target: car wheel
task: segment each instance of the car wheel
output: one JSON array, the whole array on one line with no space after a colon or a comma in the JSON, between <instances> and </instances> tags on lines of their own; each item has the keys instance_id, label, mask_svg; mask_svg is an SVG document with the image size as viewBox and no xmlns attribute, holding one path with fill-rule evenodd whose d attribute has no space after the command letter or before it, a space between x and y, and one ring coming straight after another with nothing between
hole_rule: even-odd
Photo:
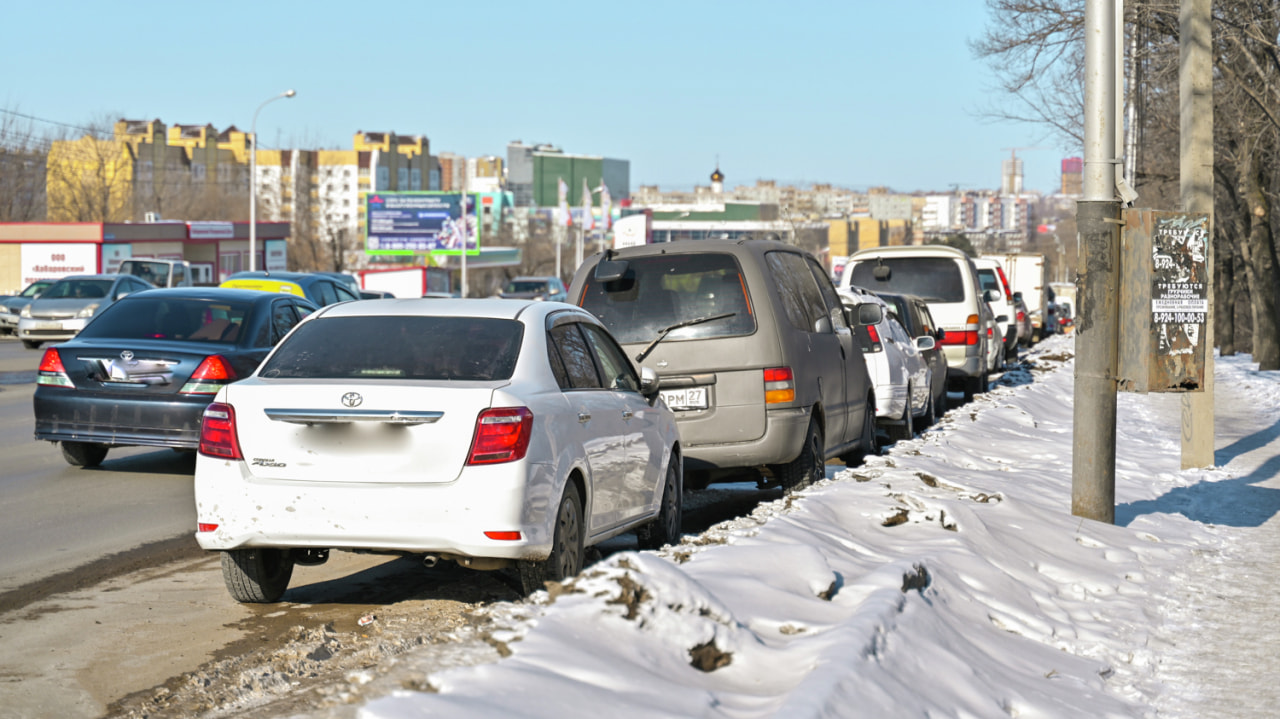
<instances>
[{"instance_id":1,"label":"car wheel","mask_svg":"<svg viewBox=\"0 0 1280 719\"><path fill-rule=\"evenodd\" d=\"M911 397L912 391L910 385L908 385L907 400L904 407L904 412L899 424L889 425L888 430L889 438L895 442L910 439L914 436L914 427L913 416L911 406Z\"/></svg>"},{"instance_id":2,"label":"car wheel","mask_svg":"<svg viewBox=\"0 0 1280 719\"><path fill-rule=\"evenodd\" d=\"M289 550L269 548L230 549L221 553L221 567L225 585L233 599L242 603L273 603L279 600L287 588L295 564Z\"/></svg>"},{"instance_id":3,"label":"car wheel","mask_svg":"<svg viewBox=\"0 0 1280 719\"><path fill-rule=\"evenodd\" d=\"M927 402L925 410L921 420L921 429L931 426L935 423L937 418L934 398L931 392L927 397Z\"/></svg>"},{"instance_id":4,"label":"car wheel","mask_svg":"<svg viewBox=\"0 0 1280 719\"><path fill-rule=\"evenodd\" d=\"M517 564L522 590L526 595L544 588L545 583L562 581L578 574L582 569L584 552L583 535L583 515L582 502L574 485L568 484L557 513L554 529L552 550L547 559L539 561L521 560Z\"/></svg>"},{"instance_id":5,"label":"car wheel","mask_svg":"<svg viewBox=\"0 0 1280 719\"><path fill-rule=\"evenodd\" d=\"M839 457L849 466L855 466L862 463L866 457L879 454L877 439L874 403L868 399L859 449Z\"/></svg>"},{"instance_id":6,"label":"car wheel","mask_svg":"<svg viewBox=\"0 0 1280 719\"><path fill-rule=\"evenodd\" d=\"M27 349L39 349L42 344L42 341L28 340L22 340L23 346Z\"/></svg>"},{"instance_id":7,"label":"car wheel","mask_svg":"<svg viewBox=\"0 0 1280 719\"><path fill-rule=\"evenodd\" d=\"M816 417L811 417L804 444L798 457L786 464L772 466L771 469L775 477L786 491L802 489L825 477L825 446L821 428Z\"/></svg>"},{"instance_id":8,"label":"car wheel","mask_svg":"<svg viewBox=\"0 0 1280 719\"><path fill-rule=\"evenodd\" d=\"M943 417L949 408L949 399L945 382L942 390L933 402L933 410L935 422Z\"/></svg>"},{"instance_id":9,"label":"car wheel","mask_svg":"<svg viewBox=\"0 0 1280 719\"><path fill-rule=\"evenodd\" d=\"M664 546L678 544L682 536L682 491L680 485L680 475L675 463L680 461L678 456L673 454L667 471L659 513L652 521L638 528L636 533L640 549L659 549Z\"/></svg>"},{"instance_id":10,"label":"car wheel","mask_svg":"<svg viewBox=\"0 0 1280 719\"><path fill-rule=\"evenodd\" d=\"M60 446L63 457L71 466L92 468L100 465L107 455L108 450L107 446L101 444L80 442L61 442Z\"/></svg>"}]
</instances>

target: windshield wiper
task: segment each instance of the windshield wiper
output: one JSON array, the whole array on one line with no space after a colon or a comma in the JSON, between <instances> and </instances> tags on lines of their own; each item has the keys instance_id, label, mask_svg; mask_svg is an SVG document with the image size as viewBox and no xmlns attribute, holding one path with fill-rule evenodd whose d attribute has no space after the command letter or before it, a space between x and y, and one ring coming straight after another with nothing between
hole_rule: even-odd
<instances>
[{"instance_id":1,"label":"windshield wiper","mask_svg":"<svg viewBox=\"0 0 1280 719\"><path fill-rule=\"evenodd\" d=\"M642 362L650 353L660 341L661 341L671 332L677 329L721 319L737 316L738 312L730 312L715 315L692 319L677 323L664 328L658 334L644 349L635 359L637 363Z\"/></svg>"}]
</instances>

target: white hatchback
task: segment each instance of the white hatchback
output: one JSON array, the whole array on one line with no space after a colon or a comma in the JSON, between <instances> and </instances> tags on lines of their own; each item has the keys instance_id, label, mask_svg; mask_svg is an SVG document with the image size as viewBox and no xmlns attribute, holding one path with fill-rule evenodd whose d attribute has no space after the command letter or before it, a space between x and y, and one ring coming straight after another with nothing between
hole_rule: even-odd
<instances>
[{"instance_id":1,"label":"white hatchback","mask_svg":"<svg viewBox=\"0 0 1280 719\"><path fill-rule=\"evenodd\" d=\"M526 592L579 572L585 547L632 530L645 548L677 542L681 531L682 462L674 414L659 400L656 374L639 374L600 321L581 309L564 304L519 300L387 299L327 306L302 322L278 346L251 377L221 389L205 414L195 476L198 544L221 552L225 583L235 600L274 603L284 594L295 564L321 564L331 548L425 555L429 563L448 559L477 570L515 566Z\"/></svg>"},{"instance_id":2,"label":"white hatchback","mask_svg":"<svg viewBox=\"0 0 1280 719\"><path fill-rule=\"evenodd\" d=\"M914 437L917 421L922 427L933 423L937 412L933 404L932 371L922 352L931 350L937 345L934 337L924 336L913 340L897 318L896 310L875 294L855 286L840 291L842 300L848 308L864 304L875 304L881 307L881 319L878 323L859 326L855 331L875 392L877 425L885 430L892 442Z\"/></svg>"}]
</instances>

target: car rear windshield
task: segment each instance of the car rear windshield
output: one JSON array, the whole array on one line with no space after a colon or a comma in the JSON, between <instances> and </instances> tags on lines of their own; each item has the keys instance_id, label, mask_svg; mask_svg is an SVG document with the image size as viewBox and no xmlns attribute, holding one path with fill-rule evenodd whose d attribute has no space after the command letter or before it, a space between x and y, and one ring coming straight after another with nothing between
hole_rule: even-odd
<instances>
[{"instance_id":1,"label":"car rear windshield","mask_svg":"<svg viewBox=\"0 0 1280 719\"><path fill-rule=\"evenodd\" d=\"M994 269L978 269L978 276L980 288L983 292L994 289L1003 294L999 280Z\"/></svg>"},{"instance_id":2,"label":"car rear windshield","mask_svg":"<svg viewBox=\"0 0 1280 719\"><path fill-rule=\"evenodd\" d=\"M589 278L580 299L581 306L598 317L621 344L652 341L661 330L679 323L724 314L731 316L691 325L671 332L667 340L712 338L752 334L757 326L749 295L737 261L731 254L711 252L640 257L628 260L628 269L622 279L606 283Z\"/></svg>"},{"instance_id":3,"label":"car rear windshield","mask_svg":"<svg viewBox=\"0 0 1280 719\"><path fill-rule=\"evenodd\" d=\"M246 317L250 310L250 303L190 298L172 298L150 297L140 294L112 304L78 334L82 338L141 339L162 339L207 342L237 343Z\"/></svg>"},{"instance_id":4,"label":"car rear windshield","mask_svg":"<svg viewBox=\"0 0 1280 719\"><path fill-rule=\"evenodd\" d=\"M550 291L549 283L546 281L532 280L510 281L506 286L504 291L510 293L539 292L543 292Z\"/></svg>"},{"instance_id":5,"label":"car rear windshield","mask_svg":"<svg viewBox=\"0 0 1280 719\"><path fill-rule=\"evenodd\" d=\"M322 379L326 378L408 380L474 380L481 381L509 379L514 371L523 335L523 325L516 320L467 317L365 316L361 317L322 317L299 325L262 367L259 375L264 378Z\"/></svg>"},{"instance_id":6,"label":"car rear windshield","mask_svg":"<svg viewBox=\"0 0 1280 719\"><path fill-rule=\"evenodd\" d=\"M113 280L63 280L55 283L39 295L41 299L95 298L105 298L113 285Z\"/></svg>"},{"instance_id":7,"label":"car rear windshield","mask_svg":"<svg viewBox=\"0 0 1280 719\"><path fill-rule=\"evenodd\" d=\"M901 257L862 260L854 263L850 269L850 284L877 292L888 292L917 295L927 300L942 302L962 302L965 298L963 282L959 263L954 259L939 257ZM885 279L877 279L875 275L877 266L887 267L888 275Z\"/></svg>"}]
</instances>

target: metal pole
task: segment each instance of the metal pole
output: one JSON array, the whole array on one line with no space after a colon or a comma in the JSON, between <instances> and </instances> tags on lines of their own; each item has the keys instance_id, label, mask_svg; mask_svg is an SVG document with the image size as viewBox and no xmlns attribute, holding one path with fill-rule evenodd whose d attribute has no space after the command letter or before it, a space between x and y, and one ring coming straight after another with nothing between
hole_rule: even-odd
<instances>
[{"instance_id":1,"label":"metal pole","mask_svg":"<svg viewBox=\"0 0 1280 719\"><path fill-rule=\"evenodd\" d=\"M1116 383L1119 313L1118 295L1120 204L1116 198L1115 65L1115 0L1087 0L1085 20L1085 126L1084 197L1078 204L1077 217L1080 245L1077 280L1078 324L1075 341L1075 356L1072 491L1072 515L1114 524L1115 506L1115 475Z\"/></svg>"},{"instance_id":2,"label":"metal pole","mask_svg":"<svg viewBox=\"0 0 1280 719\"><path fill-rule=\"evenodd\" d=\"M1185 212L1209 214L1209 240L1205 245L1208 309L1200 337L1205 349L1205 369L1202 391L1181 393L1181 465L1183 469L1214 466L1214 348L1213 243L1213 92L1212 88L1210 0L1182 0L1180 16L1180 193Z\"/></svg>"},{"instance_id":3,"label":"metal pole","mask_svg":"<svg viewBox=\"0 0 1280 719\"><path fill-rule=\"evenodd\" d=\"M461 288L461 297L465 299L468 295L467 266L467 255L469 236L469 226L467 221L466 204L466 195L465 186L466 180L464 172L463 187L463 191L461 195L461 207L462 247L460 258ZM479 232L479 219L478 212L479 208L477 206L477 232Z\"/></svg>"},{"instance_id":4,"label":"metal pole","mask_svg":"<svg viewBox=\"0 0 1280 719\"><path fill-rule=\"evenodd\" d=\"M295 90L290 89L261 103L255 111L251 122L250 143L250 191L249 250L250 258L249 271L256 271L256 146L256 122L259 112L269 103L282 98L290 98L296 95Z\"/></svg>"}]
</instances>

